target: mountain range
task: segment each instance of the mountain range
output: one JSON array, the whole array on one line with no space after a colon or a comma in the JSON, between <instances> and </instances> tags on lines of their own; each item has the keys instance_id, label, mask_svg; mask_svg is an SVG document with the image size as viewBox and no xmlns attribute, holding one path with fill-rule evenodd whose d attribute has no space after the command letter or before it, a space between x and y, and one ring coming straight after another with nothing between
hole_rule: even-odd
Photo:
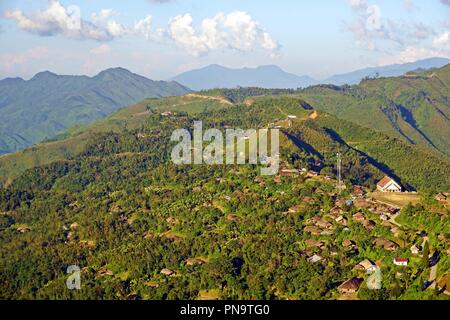
<instances>
[{"instance_id":1,"label":"mountain range","mask_svg":"<svg viewBox=\"0 0 450 320\"><path fill-rule=\"evenodd\" d=\"M178 75L171 79L194 90L206 90L216 88L252 87L271 88L302 88L318 84L332 84L336 85L353 84L357 84L366 77L388 77L399 76L411 71L422 69L438 68L450 63L450 59L444 58L430 58L410 63L389 65L385 66L367 68L343 74L335 75L326 79L318 80L312 78L306 75L300 76L286 72L277 66L271 65L254 68L231 69L215 64L199 69L188 71Z\"/></svg>"},{"instance_id":2,"label":"mountain range","mask_svg":"<svg viewBox=\"0 0 450 320\"><path fill-rule=\"evenodd\" d=\"M75 125L86 124L102 118L118 109L138 102L148 97L161 97L187 94L189 89L175 82L155 81L151 80L122 68L104 70L94 77L58 75L47 71L39 73L27 81L20 78L8 78L0 81L0 154L10 153L30 146L47 138L52 138L56 135Z\"/></svg>"},{"instance_id":3,"label":"mountain range","mask_svg":"<svg viewBox=\"0 0 450 320\"><path fill-rule=\"evenodd\" d=\"M284 71L277 66L272 65L262 66L255 68L232 69L214 64L201 69L189 71L181 74L170 80L176 81L185 85L194 90L201 90L217 88L233 88L238 86L245 87L278 88L290 88L305 87L317 82L308 76L298 76Z\"/></svg>"},{"instance_id":4,"label":"mountain range","mask_svg":"<svg viewBox=\"0 0 450 320\"><path fill-rule=\"evenodd\" d=\"M343 99L347 99L348 95L340 95L334 103L327 103L322 106L319 99L326 99L329 95L334 96L338 92L342 93L341 89L330 89L321 97L324 88L315 88L319 82L334 84L355 83L367 78L402 75L413 70L425 70L449 63L449 59L433 58L401 65L394 65L376 68L369 68L337 76L321 81L317 81L307 76L298 76L284 71L276 66L263 66L255 68L229 69L215 64L202 69L187 72L176 77L169 81L154 81L121 68L114 68L103 71L94 77L58 75L47 71L39 73L27 81L20 78L8 78L0 81L0 155L24 149L42 141L52 139L73 126L86 124L103 118L114 111L141 101L146 98L184 95L194 90L202 90L214 88L252 87L269 88L293 88L313 86L313 100L318 108L322 107L328 112L335 112L338 116L347 117L352 121L363 122L370 127L384 131L396 128L395 132L415 143L431 146L441 152L448 153L448 145L444 135L437 133L435 127L448 133L448 116L445 103L433 86L424 94L419 90L423 84L408 96L410 100L402 99L407 95L386 98L391 104L384 103L381 119L377 118L381 102L377 100L372 111L365 110L373 105L364 99L360 103L355 99L344 107L334 110L334 105ZM430 99L436 103L430 106L425 99ZM390 124L384 125L385 116L389 118ZM423 107L416 106L415 102L420 102ZM411 91L407 88L400 88L406 92ZM407 123L407 127L401 128L402 124ZM375 124L372 119L380 119Z\"/></svg>"}]
</instances>

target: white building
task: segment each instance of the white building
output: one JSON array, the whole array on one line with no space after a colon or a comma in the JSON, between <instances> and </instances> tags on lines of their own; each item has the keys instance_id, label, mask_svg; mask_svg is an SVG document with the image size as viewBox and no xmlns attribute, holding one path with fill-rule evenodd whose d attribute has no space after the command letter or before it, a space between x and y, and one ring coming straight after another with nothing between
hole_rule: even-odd
<instances>
[{"instance_id":1,"label":"white building","mask_svg":"<svg viewBox=\"0 0 450 320\"><path fill-rule=\"evenodd\" d=\"M401 192L402 190L402 188L399 183L398 183L393 179L390 177L386 176L381 180L379 181L377 185L377 189L382 192Z\"/></svg>"},{"instance_id":2,"label":"white building","mask_svg":"<svg viewBox=\"0 0 450 320\"><path fill-rule=\"evenodd\" d=\"M408 266L409 260L410 259L404 258L394 258L393 263L398 266Z\"/></svg>"}]
</instances>

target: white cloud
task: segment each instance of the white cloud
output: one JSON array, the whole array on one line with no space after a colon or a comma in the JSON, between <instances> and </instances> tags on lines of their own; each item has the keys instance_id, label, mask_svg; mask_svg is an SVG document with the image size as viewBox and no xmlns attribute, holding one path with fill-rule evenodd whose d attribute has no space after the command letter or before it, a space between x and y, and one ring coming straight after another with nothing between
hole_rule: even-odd
<instances>
[{"instance_id":1,"label":"white cloud","mask_svg":"<svg viewBox=\"0 0 450 320\"><path fill-rule=\"evenodd\" d=\"M367 7L366 12L366 28L369 30L379 30L382 28L381 17L381 11L379 7L375 5L372 5Z\"/></svg>"},{"instance_id":2,"label":"white cloud","mask_svg":"<svg viewBox=\"0 0 450 320\"><path fill-rule=\"evenodd\" d=\"M119 15L111 9L104 9L97 13L92 13L92 20L95 25L102 28L108 32L112 37L119 37L124 35L127 31L125 27L122 24L110 19L114 16Z\"/></svg>"},{"instance_id":3,"label":"white cloud","mask_svg":"<svg viewBox=\"0 0 450 320\"><path fill-rule=\"evenodd\" d=\"M111 50L110 46L106 44L103 44L90 50L90 53L94 55L103 55L108 54L112 51Z\"/></svg>"},{"instance_id":4,"label":"white cloud","mask_svg":"<svg viewBox=\"0 0 450 320\"><path fill-rule=\"evenodd\" d=\"M366 10L367 8L367 4L366 0L348 0L348 2L352 9L359 10Z\"/></svg>"},{"instance_id":5,"label":"white cloud","mask_svg":"<svg viewBox=\"0 0 450 320\"><path fill-rule=\"evenodd\" d=\"M437 34L435 26L427 25L422 22L412 20L408 21L395 20L387 18L383 18L379 7L375 5L368 5L366 1L362 0L349 0L350 7L355 11L356 15L355 19L350 23L346 25L347 31L351 32L356 40L357 45L371 51L381 51L394 50L398 52L414 47L427 47L425 42L429 41L431 37ZM413 2L410 0L405 0L404 5L412 10Z\"/></svg>"},{"instance_id":6,"label":"white cloud","mask_svg":"<svg viewBox=\"0 0 450 320\"><path fill-rule=\"evenodd\" d=\"M150 14L143 19L138 21L134 26L134 33L139 34L143 36L148 40L152 39L153 37L152 26L153 18Z\"/></svg>"},{"instance_id":7,"label":"white cloud","mask_svg":"<svg viewBox=\"0 0 450 320\"><path fill-rule=\"evenodd\" d=\"M449 48L450 44L450 32L446 32L439 35L433 39L433 45L434 47L442 49Z\"/></svg>"},{"instance_id":8,"label":"white cloud","mask_svg":"<svg viewBox=\"0 0 450 320\"><path fill-rule=\"evenodd\" d=\"M49 54L49 51L47 47L38 47L32 48L27 50L23 52L15 53L10 53L0 54L0 64L4 72L8 72L12 71L16 67L25 64L31 61L43 59L48 58Z\"/></svg>"},{"instance_id":9,"label":"white cloud","mask_svg":"<svg viewBox=\"0 0 450 320\"><path fill-rule=\"evenodd\" d=\"M92 15L93 20L92 22L84 20L81 17L79 8L75 6L64 7L58 0L50 0L47 9L40 10L28 15L17 9L13 10L8 10L4 13L6 18L14 20L19 28L31 33L46 36L63 35L70 38L79 39L90 39L100 41L108 41L114 38L125 34L125 27L113 20L109 20L114 13L110 9L103 10L99 13Z\"/></svg>"},{"instance_id":10,"label":"white cloud","mask_svg":"<svg viewBox=\"0 0 450 320\"><path fill-rule=\"evenodd\" d=\"M87 39L101 41L109 41L122 36L131 34L143 36L148 40L159 42L171 42L195 56L204 55L214 50L232 50L247 52L259 50L267 52L276 56L281 46L248 13L241 11L235 11L228 14L219 13L212 17L206 18L196 27L191 14L178 15L168 21L168 27L152 29L153 17L149 15L135 23L133 27L126 27L113 19L119 14L111 9L104 9L91 15L91 21L82 20L79 7L65 7L57 0L50 0L47 8L26 15L22 10L7 10L5 14L6 18L14 20L19 28L28 32L42 36L51 36L60 35L74 39Z\"/></svg>"},{"instance_id":11,"label":"white cloud","mask_svg":"<svg viewBox=\"0 0 450 320\"><path fill-rule=\"evenodd\" d=\"M242 11L235 11L228 14L220 13L211 18L204 19L197 30L193 27L193 17L189 14L179 15L170 20L167 34L178 46L184 49L189 53L196 56L206 54L213 50L223 50L228 49L246 52L261 49L275 55L281 46L265 31L259 25L250 15Z\"/></svg>"},{"instance_id":12,"label":"white cloud","mask_svg":"<svg viewBox=\"0 0 450 320\"><path fill-rule=\"evenodd\" d=\"M422 48L408 47L395 55L391 55L383 57L379 60L379 65L387 65L400 63L404 63L413 62L424 59L434 57L446 57L442 52L432 49L426 48Z\"/></svg>"},{"instance_id":13,"label":"white cloud","mask_svg":"<svg viewBox=\"0 0 450 320\"><path fill-rule=\"evenodd\" d=\"M439 54L435 51L430 49L424 48L419 48L409 47L399 53L399 58L398 58L401 63L413 62L419 60L431 57L439 56Z\"/></svg>"}]
</instances>

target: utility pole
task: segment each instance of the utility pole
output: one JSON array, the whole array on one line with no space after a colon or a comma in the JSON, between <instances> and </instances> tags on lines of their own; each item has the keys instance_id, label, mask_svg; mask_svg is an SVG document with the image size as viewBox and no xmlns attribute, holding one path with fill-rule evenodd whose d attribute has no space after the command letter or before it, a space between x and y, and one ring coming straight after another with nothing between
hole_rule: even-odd
<instances>
[{"instance_id":1,"label":"utility pole","mask_svg":"<svg viewBox=\"0 0 450 320\"><path fill-rule=\"evenodd\" d=\"M339 195L341 194L342 188L342 171L341 165L342 167L341 153L338 152L337 155L337 174L338 182L337 187Z\"/></svg>"}]
</instances>

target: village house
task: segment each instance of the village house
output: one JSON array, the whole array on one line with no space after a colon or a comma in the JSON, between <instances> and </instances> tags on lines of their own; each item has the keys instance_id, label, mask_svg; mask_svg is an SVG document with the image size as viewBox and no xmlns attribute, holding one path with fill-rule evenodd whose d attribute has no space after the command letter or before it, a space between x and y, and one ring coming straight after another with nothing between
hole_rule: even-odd
<instances>
[{"instance_id":1,"label":"village house","mask_svg":"<svg viewBox=\"0 0 450 320\"><path fill-rule=\"evenodd\" d=\"M330 211L329 215L333 217L333 218L337 218L338 216L342 215L344 211L341 207L337 206L333 207Z\"/></svg>"},{"instance_id":2,"label":"village house","mask_svg":"<svg viewBox=\"0 0 450 320\"><path fill-rule=\"evenodd\" d=\"M325 242L321 240L310 239L306 239L308 240L305 240L305 244L307 247L308 248L320 248L320 249L324 248L325 244Z\"/></svg>"},{"instance_id":3,"label":"village house","mask_svg":"<svg viewBox=\"0 0 450 320\"><path fill-rule=\"evenodd\" d=\"M382 238L375 238L375 240L373 242L376 246L381 247L386 250L389 251L394 251L398 249L399 247L399 245L393 241Z\"/></svg>"},{"instance_id":4,"label":"village house","mask_svg":"<svg viewBox=\"0 0 450 320\"><path fill-rule=\"evenodd\" d=\"M320 235L325 236L329 236L334 234L334 231L332 230L326 229L328 230L323 230L320 234Z\"/></svg>"},{"instance_id":5,"label":"village house","mask_svg":"<svg viewBox=\"0 0 450 320\"><path fill-rule=\"evenodd\" d=\"M368 259L365 259L355 266L355 269L358 270L363 270L369 272L373 271L377 268L376 264L375 264Z\"/></svg>"},{"instance_id":6,"label":"village house","mask_svg":"<svg viewBox=\"0 0 450 320\"><path fill-rule=\"evenodd\" d=\"M338 217L334 220L339 224L343 226L347 226L348 225L348 221L345 217L341 216Z\"/></svg>"},{"instance_id":7,"label":"village house","mask_svg":"<svg viewBox=\"0 0 450 320\"><path fill-rule=\"evenodd\" d=\"M70 229L75 229L79 228L80 225L76 222L75 222L70 225Z\"/></svg>"},{"instance_id":8,"label":"village house","mask_svg":"<svg viewBox=\"0 0 450 320\"><path fill-rule=\"evenodd\" d=\"M27 232L31 229L27 226L19 226L16 230L18 231L16 232L22 233L22 234Z\"/></svg>"},{"instance_id":9,"label":"village house","mask_svg":"<svg viewBox=\"0 0 450 320\"><path fill-rule=\"evenodd\" d=\"M411 253L416 255L420 253L421 250L415 245L412 245L410 249Z\"/></svg>"},{"instance_id":10,"label":"village house","mask_svg":"<svg viewBox=\"0 0 450 320\"><path fill-rule=\"evenodd\" d=\"M364 190L362 186L358 185L354 185L353 188L353 195L356 197L362 197L364 194Z\"/></svg>"},{"instance_id":11,"label":"village house","mask_svg":"<svg viewBox=\"0 0 450 320\"><path fill-rule=\"evenodd\" d=\"M301 211L302 207L301 205L297 205L290 207L288 210L289 213L297 213Z\"/></svg>"},{"instance_id":12,"label":"village house","mask_svg":"<svg viewBox=\"0 0 450 320\"><path fill-rule=\"evenodd\" d=\"M308 172L307 170L306 176L309 177L316 177L320 174L318 172L313 170L309 170Z\"/></svg>"},{"instance_id":13,"label":"village house","mask_svg":"<svg viewBox=\"0 0 450 320\"><path fill-rule=\"evenodd\" d=\"M161 270L160 273L166 276L171 276L175 274L175 272L169 269L165 268Z\"/></svg>"},{"instance_id":14,"label":"village house","mask_svg":"<svg viewBox=\"0 0 450 320\"><path fill-rule=\"evenodd\" d=\"M401 211L397 208L392 207L388 207L387 210L389 214L394 215L398 212Z\"/></svg>"},{"instance_id":15,"label":"village house","mask_svg":"<svg viewBox=\"0 0 450 320\"><path fill-rule=\"evenodd\" d=\"M409 260L408 258L394 258L393 261L394 264L398 266L408 266Z\"/></svg>"},{"instance_id":16,"label":"village house","mask_svg":"<svg viewBox=\"0 0 450 320\"><path fill-rule=\"evenodd\" d=\"M282 169L281 172L281 176L288 177L297 177L299 174L299 170L295 169Z\"/></svg>"},{"instance_id":17,"label":"village house","mask_svg":"<svg viewBox=\"0 0 450 320\"><path fill-rule=\"evenodd\" d=\"M314 263L322 261L323 259L322 257L316 254L314 254L314 255L308 258L307 261L311 263Z\"/></svg>"},{"instance_id":18,"label":"village house","mask_svg":"<svg viewBox=\"0 0 450 320\"><path fill-rule=\"evenodd\" d=\"M381 180L379 181L377 185L377 189L382 192L401 192L402 190L402 188L398 182L397 182L392 178L388 176L386 176Z\"/></svg>"},{"instance_id":19,"label":"village house","mask_svg":"<svg viewBox=\"0 0 450 320\"><path fill-rule=\"evenodd\" d=\"M314 235L320 235L323 231L324 230L316 226L307 226L302 230L306 233L308 233Z\"/></svg>"},{"instance_id":20,"label":"village house","mask_svg":"<svg viewBox=\"0 0 450 320\"><path fill-rule=\"evenodd\" d=\"M114 275L113 271L106 269L108 268L103 267L101 268L97 271L97 277L112 276Z\"/></svg>"},{"instance_id":21,"label":"village house","mask_svg":"<svg viewBox=\"0 0 450 320\"><path fill-rule=\"evenodd\" d=\"M321 190L323 189L317 188L313 188L313 192L316 194L323 195L325 194L325 191Z\"/></svg>"},{"instance_id":22,"label":"village house","mask_svg":"<svg viewBox=\"0 0 450 320\"><path fill-rule=\"evenodd\" d=\"M374 229L376 225L376 223L374 221L370 220L366 220L362 222L363 226L368 230L370 231Z\"/></svg>"},{"instance_id":23,"label":"village house","mask_svg":"<svg viewBox=\"0 0 450 320\"><path fill-rule=\"evenodd\" d=\"M317 216L313 218L314 224L319 227L324 229L328 229L328 230L333 228L333 225L329 222Z\"/></svg>"},{"instance_id":24,"label":"village house","mask_svg":"<svg viewBox=\"0 0 450 320\"><path fill-rule=\"evenodd\" d=\"M158 282L150 281L146 281L148 282L144 282L144 285L151 288L156 288L160 287L160 284Z\"/></svg>"},{"instance_id":25,"label":"village house","mask_svg":"<svg viewBox=\"0 0 450 320\"><path fill-rule=\"evenodd\" d=\"M399 236L401 232L400 228L396 226L393 226L390 230L390 231L395 237L399 237Z\"/></svg>"},{"instance_id":26,"label":"village house","mask_svg":"<svg viewBox=\"0 0 450 320\"><path fill-rule=\"evenodd\" d=\"M310 204L314 204L316 202L315 199L314 199L311 197L305 197L301 200L305 203Z\"/></svg>"},{"instance_id":27,"label":"village house","mask_svg":"<svg viewBox=\"0 0 450 320\"><path fill-rule=\"evenodd\" d=\"M265 184L265 179L261 176L257 176L256 178L255 176L254 182L259 184L260 186L264 186Z\"/></svg>"},{"instance_id":28,"label":"village house","mask_svg":"<svg viewBox=\"0 0 450 320\"><path fill-rule=\"evenodd\" d=\"M362 212L358 212L356 213L352 216L354 220L358 222L362 222L366 221L366 218Z\"/></svg>"},{"instance_id":29,"label":"village house","mask_svg":"<svg viewBox=\"0 0 450 320\"><path fill-rule=\"evenodd\" d=\"M358 249L358 247L354 241L346 239L342 243L343 248L349 251L357 251Z\"/></svg>"},{"instance_id":30,"label":"village house","mask_svg":"<svg viewBox=\"0 0 450 320\"><path fill-rule=\"evenodd\" d=\"M163 112L162 111L161 116L166 117L174 116L176 114L170 111L165 111L167 112Z\"/></svg>"},{"instance_id":31,"label":"village house","mask_svg":"<svg viewBox=\"0 0 450 320\"><path fill-rule=\"evenodd\" d=\"M338 291L342 293L356 293L358 290L360 286L363 281L363 279L358 278L354 277L356 278L352 278L344 282L338 287Z\"/></svg>"},{"instance_id":32,"label":"village house","mask_svg":"<svg viewBox=\"0 0 450 320\"><path fill-rule=\"evenodd\" d=\"M444 193L440 193L436 195L435 200L439 201L440 202L445 202L447 201L447 197Z\"/></svg>"},{"instance_id":33,"label":"village house","mask_svg":"<svg viewBox=\"0 0 450 320\"><path fill-rule=\"evenodd\" d=\"M207 261L206 259L198 258L190 258L186 260L186 265L191 266L196 265L200 265L206 263Z\"/></svg>"}]
</instances>

